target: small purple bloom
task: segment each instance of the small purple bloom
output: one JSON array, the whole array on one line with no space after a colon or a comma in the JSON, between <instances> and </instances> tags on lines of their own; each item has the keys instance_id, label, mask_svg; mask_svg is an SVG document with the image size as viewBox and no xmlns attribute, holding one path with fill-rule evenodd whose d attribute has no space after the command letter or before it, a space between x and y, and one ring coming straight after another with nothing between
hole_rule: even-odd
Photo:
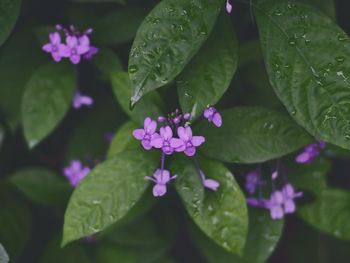
<instances>
[{"instance_id":1,"label":"small purple bloom","mask_svg":"<svg viewBox=\"0 0 350 263\"><path fill-rule=\"evenodd\" d=\"M93 56L97 54L99 50L97 47L92 46L91 45L89 49L83 56L83 58L87 60L91 60Z\"/></svg>"},{"instance_id":2,"label":"small purple bloom","mask_svg":"<svg viewBox=\"0 0 350 263\"><path fill-rule=\"evenodd\" d=\"M298 163L302 163L309 164L313 162L320 154L321 150L325 148L326 147L326 143L324 141L320 140L318 140L318 143L316 143L308 145L305 147L303 152L299 154L296 158L296 162Z\"/></svg>"},{"instance_id":3,"label":"small purple bloom","mask_svg":"<svg viewBox=\"0 0 350 263\"><path fill-rule=\"evenodd\" d=\"M85 106L89 106L93 105L93 101L94 102L92 98L88 96L84 95L81 94L79 90L77 90L73 100L73 108L78 109L85 105Z\"/></svg>"},{"instance_id":4,"label":"small purple bloom","mask_svg":"<svg viewBox=\"0 0 350 263\"><path fill-rule=\"evenodd\" d=\"M65 53L65 57L68 57L73 64L79 64L82 55L88 52L90 48L90 41L88 37L89 36L84 35L80 37L70 35L66 37L66 44L67 44Z\"/></svg>"},{"instance_id":5,"label":"small purple bloom","mask_svg":"<svg viewBox=\"0 0 350 263\"><path fill-rule=\"evenodd\" d=\"M248 192L248 193L252 194L255 193L257 188L260 183L260 174L258 169L257 169L250 172L246 175L246 180L245 187Z\"/></svg>"},{"instance_id":6,"label":"small purple bloom","mask_svg":"<svg viewBox=\"0 0 350 263\"><path fill-rule=\"evenodd\" d=\"M295 193L293 186L291 184L287 184L283 187L282 192L284 199L284 212L285 214L294 213L296 209L294 199L302 196L303 195L302 192Z\"/></svg>"},{"instance_id":7,"label":"small purple bloom","mask_svg":"<svg viewBox=\"0 0 350 263\"><path fill-rule=\"evenodd\" d=\"M189 113L185 113L183 116L183 118L185 121L190 120L191 116L191 114Z\"/></svg>"},{"instance_id":8,"label":"small purple bloom","mask_svg":"<svg viewBox=\"0 0 350 263\"><path fill-rule=\"evenodd\" d=\"M151 141L151 145L155 148L162 149L165 154L169 155L173 153L175 149L176 148L181 146L183 142L179 139L175 138L173 138L173 134L172 130L170 126L160 127L160 136L155 136Z\"/></svg>"},{"instance_id":9,"label":"small purple bloom","mask_svg":"<svg viewBox=\"0 0 350 263\"><path fill-rule=\"evenodd\" d=\"M147 117L144 121L144 128L142 129L137 129L133 131L133 136L138 140L140 140L144 149L149 150L152 148L151 141L159 136L156 132L157 125L156 121L152 120L151 118Z\"/></svg>"},{"instance_id":10,"label":"small purple bloom","mask_svg":"<svg viewBox=\"0 0 350 263\"><path fill-rule=\"evenodd\" d=\"M172 180L173 180L178 176L176 175L170 177L170 172L167 170L165 170L157 169L154 174L153 177L148 177L147 175L146 179L151 181L155 183L155 184L153 188L153 196L158 197L165 195L167 191L166 184L167 184Z\"/></svg>"},{"instance_id":11,"label":"small purple bloom","mask_svg":"<svg viewBox=\"0 0 350 263\"><path fill-rule=\"evenodd\" d=\"M167 118L163 116L160 116L157 118L158 122L163 123L161 122L166 122L167 120Z\"/></svg>"},{"instance_id":12,"label":"small purple bloom","mask_svg":"<svg viewBox=\"0 0 350 263\"><path fill-rule=\"evenodd\" d=\"M196 148L205 142L205 138L202 136L192 136L192 131L191 127L187 126L188 127L179 127L177 131L179 137L182 142L176 141L176 145L173 145L174 147L177 152L181 152L184 151L185 155L190 156L194 156L196 152ZM174 146L179 146L177 147Z\"/></svg>"},{"instance_id":13,"label":"small purple bloom","mask_svg":"<svg viewBox=\"0 0 350 263\"><path fill-rule=\"evenodd\" d=\"M209 108L205 109L203 114L206 119L208 119L209 122L213 122L213 124L217 127L221 127L222 125L222 118L219 112L213 107L207 107Z\"/></svg>"},{"instance_id":14,"label":"small purple bloom","mask_svg":"<svg viewBox=\"0 0 350 263\"><path fill-rule=\"evenodd\" d=\"M226 11L229 13L233 12L232 11L232 5L230 4L230 0L227 0L226 3Z\"/></svg>"},{"instance_id":15,"label":"small purple bloom","mask_svg":"<svg viewBox=\"0 0 350 263\"><path fill-rule=\"evenodd\" d=\"M58 32L54 32L49 34L50 43L45 44L42 48L44 52L51 53L51 54L54 61L59 62L62 58L64 55L66 48L66 46L65 45L61 43L61 38L59 33Z\"/></svg>"},{"instance_id":16,"label":"small purple bloom","mask_svg":"<svg viewBox=\"0 0 350 263\"><path fill-rule=\"evenodd\" d=\"M215 180L211 179L206 179L204 172L200 169L198 164L197 161L195 161L196 167L198 171L202 181L203 186L206 188L208 188L214 191L217 191L220 185L220 183Z\"/></svg>"},{"instance_id":17,"label":"small purple bloom","mask_svg":"<svg viewBox=\"0 0 350 263\"><path fill-rule=\"evenodd\" d=\"M267 205L267 206L270 211L270 215L273 220L274 218L274 220L283 218L284 214L283 206L284 202L284 197L281 191L274 191L271 195L270 199Z\"/></svg>"},{"instance_id":18,"label":"small purple bloom","mask_svg":"<svg viewBox=\"0 0 350 263\"><path fill-rule=\"evenodd\" d=\"M86 175L90 172L90 168L86 166L83 166L81 162L78 160L72 160L70 163L70 165L64 168L64 175L69 181L71 185L71 186L76 187Z\"/></svg>"}]
</instances>

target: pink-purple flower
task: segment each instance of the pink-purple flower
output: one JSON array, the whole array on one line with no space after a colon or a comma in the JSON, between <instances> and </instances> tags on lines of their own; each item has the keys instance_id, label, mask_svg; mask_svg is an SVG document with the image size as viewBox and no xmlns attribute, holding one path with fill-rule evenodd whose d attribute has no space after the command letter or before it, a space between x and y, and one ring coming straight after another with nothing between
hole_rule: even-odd
<instances>
[{"instance_id":1,"label":"pink-purple flower","mask_svg":"<svg viewBox=\"0 0 350 263\"><path fill-rule=\"evenodd\" d=\"M48 52L46 53L51 53L53 59L57 62L61 61L62 57L64 57L64 54L66 49L66 45L61 43L61 37L59 33L57 32L53 32L55 33L50 33L49 36L50 42L42 46L43 51Z\"/></svg>"},{"instance_id":2,"label":"pink-purple flower","mask_svg":"<svg viewBox=\"0 0 350 263\"><path fill-rule=\"evenodd\" d=\"M256 191L257 187L261 184L260 179L260 171L259 169L255 169L255 170L249 172L246 176L246 178L245 187L249 194L254 194Z\"/></svg>"},{"instance_id":3,"label":"pink-purple flower","mask_svg":"<svg viewBox=\"0 0 350 263\"><path fill-rule=\"evenodd\" d=\"M133 131L133 136L138 140L140 140L142 145L144 149L149 150L152 148L151 141L157 137L159 136L156 132L157 127L157 123L149 117L147 117L144 121L144 128L142 129L137 129Z\"/></svg>"},{"instance_id":4,"label":"pink-purple flower","mask_svg":"<svg viewBox=\"0 0 350 263\"><path fill-rule=\"evenodd\" d=\"M86 175L90 172L90 168L88 166L84 166L79 160L72 160L69 166L65 167L63 171L64 175L69 181L71 185L71 186L76 187Z\"/></svg>"},{"instance_id":5,"label":"pink-purple flower","mask_svg":"<svg viewBox=\"0 0 350 263\"><path fill-rule=\"evenodd\" d=\"M56 26L57 31L49 34L50 42L44 45L42 49L46 52L51 53L54 61L59 62L63 58L69 58L72 64L79 64L82 58L89 60L98 52L98 49L90 44L89 34L93 33L91 28L82 33L77 31L73 25L68 29L64 28L60 25ZM65 35L65 43L61 43L61 35Z\"/></svg>"},{"instance_id":6,"label":"pink-purple flower","mask_svg":"<svg viewBox=\"0 0 350 263\"><path fill-rule=\"evenodd\" d=\"M304 148L304 151L299 154L296 158L296 162L299 163L309 164L313 162L320 154L322 149L323 149L326 147L326 143L324 141L320 140L317 141L319 142L308 145Z\"/></svg>"},{"instance_id":7,"label":"pink-purple flower","mask_svg":"<svg viewBox=\"0 0 350 263\"><path fill-rule=\"evenodd\" d=\"M208 108L204 110L203 116L210 122L211 122L217 127L221 127L222 125L222 118L220 113L213 107L208 107Z\"/></svg>"},{"instance_id":8,"label":"pink-purple flower","mask_svg":"<svg viewBox=\"0 0 350 263\"><path fill-rule=\"evenodd\" d=\"M151 141L151 145L155 148L162 149L163 152L168 155L172 154L176 148L182 145L182 141L180 139L174 138L173 139L173 134L172 130L170 126L160 127L160 136L154 136L154 137Z\"/></svg>"},{"instance_id":9,"label":"pink-purple flower","mask_svg":"<svg viewBox=\"0 0 350 263\"><path fill-rule=\"evenodd\" d=\"M179 127L177 131L179 138L182 142L178 143L179 145L175 150L178 152L184 152L185 155L190 156L194 156L196 152L196 148L205 142L205 138L202 136L193 136L191 127L187 126L188 127Z\"/></svg>"},{"instance_id":10,"label":"pink-purple flower","mask_svg":"<svg viewBox=\"0 0 350 263\"><path fill-rule=\"evenodd\" d=\"M94 102L92 98L86 95L82 95L79 90L77 90L73 99L73 108L78 109L82 107L83 106L89 106L93 105L93 101Z\"/></svg>"},{"instance_id":11,"label":"pink-purple flower","mask_svg":"<svg viewBox=\"0 0 350 263\"><path fill-rule=\"evenodd\" d=\"M230 0L226 0L226 11L229 13L233 12L232 11L232 6L230 2Z\"/></svg>"},{"instance_id":12,"label":"pink-purple flower","mask_svg":"<svg viewBox=\"0 0 350 263\"><path fill-rule=\"evenodd\" d=\"M148 177L147 175L146 179L151 181L155 183L155 184L153 187L153 195L156 197L160 197L166 194L167 190L167 186L166 186L170 181L175 179L178 176L176 175L175 175L171 177L169 171L164 169L157 169L154 174L153 177Z\"/></svg>"}]
</instances>

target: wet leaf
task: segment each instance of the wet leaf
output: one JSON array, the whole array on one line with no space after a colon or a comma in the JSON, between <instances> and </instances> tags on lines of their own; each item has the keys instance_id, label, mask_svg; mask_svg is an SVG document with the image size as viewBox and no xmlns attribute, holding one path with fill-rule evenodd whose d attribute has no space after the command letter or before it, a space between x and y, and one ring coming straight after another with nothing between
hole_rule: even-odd
<instances>
[{"instance_id":1,"label":"wet leaf","mask_svg":"<svg viewBox=\"0 0 350 263\"><path fill-rule=\"evenodd\" d=\"M328 17L309 6L289 1L268 0L262 2L256 10L260 36L268 74L274 90L293 118L309 132L314 136L336 145L350 149L350 123L348 119L350 112L350 65L350 44L349 39L345 32L341 29Z\"/></svg>"},{"instance_id":2,"label":"wet leaf","mask_svg":"<svg viewBox=\"0 0 350 263\"><path fill-rule=\"evenodd\" d=\"M22 101L22 114L25 138L30 148L33 148L52 132L61 121L71 106L75 89L75 78L73 68L71 65L63 63L50 63L38 69L33 75L27 84Z\"/></svg>"},{"instance_id":3,"label":"wet leaf","mask_svg":"<svg viewBox=\"0 0 350 263\"><path fill-rule=\"evenodd\" d=\"M195 0L191 1L183 0L164 0L159 3L148 15L142 23L137 32L129 57L129 73L133 88L133 93L131 101L134 105L143 95L170 82L178 75L208 37L214 25L220 9L224 4L224 0Z\"/></svg>"},{"instance_id":4,"label":"wet leaf","mask_svg":"<svg viewBox=\"0 0 350 263\"><path fill-rule=\"evenodd\" d=\"M132 208L142 195L149 184L143 177L152 175L157 166L157 157L151 152L146 152L139 149L134 149L117 155L94 168L90 173L78 186L73 193L68 205L65 216L64 231L62 244L64 245L79 238L96 233L111 225L121 219Z\"/></svg>"},{"instance_id":5,"label":"wet leaf","mask_svg":"<svg viewBox=\"0 0 350 263\"><path fill-rule=\"evenodd\" d=\"M262 162L280 157L296 150L309 143L310 139L309 135L290 118L285 114L275 111L258 107L236 107L222 112L223 125L219 128L215 127L212 123L206 122L200 123L196 129L196 134L205 136L206 141L200 148L204 153L210 157L226 162L241 163L255 163Z\"/></svg>"},{"instance_id":6,"label":"wet leaf","mask_svg":"<svg viewBox=\"0 0 350 263\"><path fill-rule=\"evenodd\" d=\"M9 261L10 260L8 255L5 249L0 242L0 262L4 263L8 263Z\"/></svg>"},{"instance_id":7,"label":"wet leaf","mask_svg":"<svg viewBox=\"0 0 350 263\"><path fill-rule=\"evenodd\" d=\"M176 189L182 199L189 214L204 233L219 245L228 251L233 253L242 254L246 240L248 225L248 218L246 202L244 196L235 180L233 176L225 166L218 162L209 160L204 160L200 163L201 167L207 178L213 179L219 182L220 186L217 192L203 188L200 178L193 164L187 160L175 163L171 171L179 176L176 181Z\"/></svg>"},{"instance_id":8,"label":"wet leaf","mask_svg":"<svg viewBox=\"0 0 350 263\"><path fill-rule=\"evenodd\" d=\"M236 37L231 23L226 14L222 14L219 18L212 34L204 45L179 76L176 82L182 111L191 113L191 118L197 118L207 106L216 104L225 92L229 86L237 67L237 63L238 59L237 52L238 51Z\"/></svg>"},{"instance_id":9,"label":"wet leaf","mask_svg":"<svg viewBox=\"0 0 350 263\"><path fill-rule=\"evenodd\" d=\"M0 35L0 45L2 45L8 37L12 31L15 25L20 12L21 4L21 0L2 0L0 3L0 24L1 28Z\"/></svg>"}]
</instances>

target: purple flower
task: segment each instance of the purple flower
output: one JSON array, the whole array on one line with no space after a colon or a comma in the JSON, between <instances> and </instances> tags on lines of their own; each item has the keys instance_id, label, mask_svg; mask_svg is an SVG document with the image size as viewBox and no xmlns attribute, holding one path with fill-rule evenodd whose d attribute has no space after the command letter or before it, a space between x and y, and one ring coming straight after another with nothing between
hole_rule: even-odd
<instances>
[{"instance_id":1,"label":"purple flower","mask_svg":"<svg viewBox=\"0 0 350 263\"><path fill-rule=\"evenodd\" d=\"M66 58L67 56L73 64L77 64L79 63L81 59L81 55L85 54L86 53L90 50L90 41L88 37L89 36L84 35L80 37L68 35L66 38L66 49L64 54Z\"/></svg>"},{"instance_id":2,"label":"purple flower","mask_svg":"<svg viewBox=\"0 0 350 263\"><path fill-rule=\"evenodd\" d=\"M180 139L174 138L173 139L173 134L172 130L170 126L160 127L160 136L154 136L154 137L151 141L151 146L152 146L159 149L161 148L164 153L168 155L172 154L176 148L180 147L182 145L182 141Z\"/></svg>"},{"instance_id":3,"label":"purple flower","mask_svg":"<svg viewBox=\"0 0 350 263\"><path fill-rule=\"evenodd\" d=\"M151 118L147 117L144 121L144 128L142 129L137 129L133 131L133 135L136 139L141 141L141 143L144 148L144 149L149 150L152 148L151 141L159 136L156 132L157 125L156 121L152 120Z\"/></svg>"},{"instance_id":4,"label":"purple flower","mask_svg":"<svg viewBox=\"0 0 350 263\"><path fill-rule=\"evenodd\" d=\"M283 187L282 191L284 199L284 212L285 214L294 213L296 209L294 199L302 196L303 195L302 192L295 193L294 189L292 185L288 183Z\"/></svg>"},{"instance_id":5,"label":"purple flower","mask_svg":"<svg viewBox=\"0 0 350 263\"><path fill-rule=\"evenodd\" d=\"M320 140L316 143L308 145L305 147L303 152L299 154L296 158L296 162L298 163L302 163L309 164L313 162L320 154L321 150L325 148L326 144L324 141Z\"/></svg>"},{"instance_id":6,"label":"purple flower","mask_svg":"<svg viewBox=\"0 0 350 263\"><path fill-rule=\"evenodd\" d=\"M79 90L77 90L73 100L73 108L78 109L82 107L83 105L87 106L91 106L93 103L94 102L92 98L88 96L84 95L81 94Z\"/></svg>"},{"instance_id":7,"label":"purple flower","mask_svg":"<svg viewBox=\"0 0 350 263\"><path fill-rule=\"evenodd\" d=\"M194 156L196 152L196 148L205 142L205 138L202 136L192 136L192 131L191 127L187 126L188 127L179 127L177 131L179 137L182 141L179 146L174 149L178 152L180 152L184 151L185 155L190 156Z\"/></svg>"},{"instance_id":8,"label":"purple flower","mask_svg":"<svg viewBox=\"0 0 350 263\"><path fill-rule=\"evenodd\" d=\"M274 191L271 195L269 202L267 203L267 207L270 211L270 215L273 220L274 218L274 220L283 218L284 214L283 206L284 202L284 197L281 191Z\"/></svg>"},{"instance_id":9,"label":"purple flower","mask_svg":"<svg viewBox=\"0 0 350 263\"><path fill-rule=\"evenodd\" d=\"M99 50L97 47L91 46L90 47L88 51L88 52L83 55L83 58L87 60L91 60L93 56L97 54Z\"/></svg>"},{"instance_id":10,"label":"purple flower","mask_svg":"<svg viewBox=\"0 0 350 263\"><path fill-rule=\"evenodd\" d=\"M85 176L90 172L90 168L86 166L83 166L81 162L78 160L72 160L69 166L64 168L64 175L69 181L72 187L73 186L74 187L78 185Z\"/></svg>"},{"instance_id":11,"label":"purple flower","mask_svg":"<svg viewBox=\"0 0 350 263\"><path fill-rule=\"evenodd\" d=\"M245 187L249 194L251 194L255 193L257 188L260 183L260 173L258 169L257 169L250 172L246 175L246 178Z\"/></svg>"},{"instance_id":12,"label":"purple flower","mask_svg":"<svg viewBox=\"0 0 350 263\"><path fill-rule=\"evenodd\" d=\"M54 61L59 62L62 58L64 55L66 48L66 46L65 45L61 43L61 38L59 33L58 32L54 32L49 34L50 43L45 44L42 48L44 52L51 53L51 54Z\"/></svg>"},{"instance_id":13,"label":"purple flower","mask_svg":"<svg viewBox=\"0 0 350 263\"><path fill-rule=\"evenodd\" d=\"M205 109L203 115L209 122L213 122L213 124L217 127L221 127L222 125L222 118L219 112L213 107L207 107L209 108Z\"/></svg>"},{"instance_id":14,"label":"purple flower","mask_svg":"<svg viewBox=\"0 0 350 263\"><path fill-rule=\"evenodd\" d=\"M230 4L230 0L227 0L226 3L226 11L229 13L233 12L232 11L232 5Z\"/></svg>"},{"instance_id":15,"label":"purple flower","mask_svg":"<svg viewBox=\"0 0 350 263\"><path fill-rule=\"evenodd\" d=\"M167 191L166 184L167 184L172 180L173 180L178 176L176 175L170 177L170 172L167 170L165 170L157 169L154 174L153 177L145 177L146 179L151 181L155 183L154 187L153 188L153 196L158 197L165 195Z\"/></svg>"},{"instance_id":16,"label":"purple flower","mask_svg":"<svg viewBox=\"0 0 350 263\"><path fill-rule=\"evenodd\" d=\"M268 208L268 206L269 200L265 199L249 198L247 199L247 203L251 206L259 208Z\"/></svg>"}]
</instances>

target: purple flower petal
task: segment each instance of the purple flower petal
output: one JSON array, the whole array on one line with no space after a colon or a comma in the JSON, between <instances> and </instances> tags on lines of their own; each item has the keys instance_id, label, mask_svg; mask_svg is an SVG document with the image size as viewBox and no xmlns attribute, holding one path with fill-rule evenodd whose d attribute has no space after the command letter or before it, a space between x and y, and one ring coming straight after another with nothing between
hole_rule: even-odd
<instances>
[{"instance_id":1,"label":"purple flower petal","mask_svg":"<svg viewBox=\"0 0 350 263\"><path fill-rule=\"evenodd\" d=\"M274 206L270 208L270 214L271 218L275 220L278 219L282 219L284 215L284 214L283 210L281 206Z\"/></svg>"},{"instance_id":2,"label":"purple flower petal","mask_svg":"<svg viewBox=\"0 0 350 263\"><path fill-rule=\"evenodd\" d=\"M197 147L199 146L205 142L205 138L202 136L193 136L191 141L193 145L193 146Z\"/></svg>"},{"instance_id":3,"label":"purple flower petal","mask_svg":"<svg viewBox=\"0 0 350 263\"><path fill-rule=\"evenodd\" d=\"M232 11L232 6L229 1L230 0L227 0L226 3L226 11L229 13L233 12Z\"/></svg>"},{"instance_id":4,"label":"purple flower petal","mask_svg":"<svg viewBox=\"0 0 350 263\"><path fill-rule=\"evenodd\" d=\"M61 43L61 38L58 32L53 32L55 33L51 33L49 34L50 42L54 45L56 45Z\"/></svg>"},{"instance_id":5,"label":"purple flower petal","mask_svg":"<svg viewBox=\"0 0 350 263\"><path fill-rule=\"evenodd\" d=\"M220 114L221 113L216 112L213 116L212 121L216 127L221 127L222 125L222 118Z\"/></svg>"},{"instance_id":6,"label":"purple flower petal","mask_svg":"<svg viewBox=\"0 0 350 263\"><path fill-rule=\"evenodd\" d=\"M166 186L167 185L160 184L156 184L155 186L154 184L153 191L153 196L158 197L160 197L166 194L167 191Z\"/></svg>"},{"instance_id":7,"label":"purple flower petal","mask_svg":"<svg viewBox=\"0 0 350 263\"><path fill-rule=\"evenodd\" d=\"M295 203L293 199L289 199L291 200L286 200L284 203L284 212L288 214L288 213L291 214L289 213L294 213L296 209Z\"/></svg>"},{"instance_id":8,"label":"purple flower petal","mask_svg":"<svg viewBox=\"0 0 350 263\"><path fill-rule=\"evenodd\" d=\"M72 55L71 57L70 55L70 60L72 63L73 64L79 64L79 63L81 59L80 55Z\"/></svg>"},{"instance_id":9,"label":"purple flower petal","mask_svg":"<svg viewBox=\"0 0 350 263\"><path fill-rule=\"evenodd\" d=\"M71 48L75 48L77 46L78 42L78 41L77 37L73 36L67 36L66 38L66 42L67 46Z\"/></svg>"},{"instance_id":10,"label":"purple flower petal","mask_svg":"<svg viewBox=\"0 0 350 263\"><path fill-rule=\"evenodd\" d=\"M144 129L137 129L133 131L133 136L138 140L142 140L144 137L145 133Z\"/></svg>"},{"instance_id":11,"label":"purple flower petal","mask_svg":"<svg viewBox=\"0 0 350 263\"><path fill-rule=\"evenodd\" d=\"M154 147L160 149L158 148L162 148L163 144L163 139L161 137L157 137L157 138L151 140L151 145Z\"/></svg>"},{"instance_id":12,"label":"purple flower petal","mask_svg":"<svg viewBox=\"0 0 350 263\"><path fill-rule=\"evenodd\" d=\"M184 153L188 156L194 156L196 152L196 148L194 147L188 147L190 148L186 148L184 151Z\"/></svg>"},{"instance_id":13,"label":"purple flower petal","mask_svg":"<svg viewBox=\"0 0 350 263\"><path fill-rule=\"evenodd\" d=\"M149 150L153 147L152 146L150 140L144 139L141 141L141 143L144 149Z\"/></svg>"},{"instance_id":14,"label":"purple flower petal","mask_svg":"<svg viewBox=\"0 0 350 263\"><path fill-rule=\"evenodd\" d=\"M214 191L217 191L220 185L218 182L212 179L205 179L203 183L203 184L205 187L210 189Z\"/></svg>"},{"instance_id":15,"label":"purple flower petal","mask_svg":"<svg viewBox=\"0 0 350 263\"><path fill-rule=\"evenodd\" d=\"M51 53L52 49L52 44L50 43L48 43L42 46L42 50L46 52Z\"/></svg>"}]
</instances>

